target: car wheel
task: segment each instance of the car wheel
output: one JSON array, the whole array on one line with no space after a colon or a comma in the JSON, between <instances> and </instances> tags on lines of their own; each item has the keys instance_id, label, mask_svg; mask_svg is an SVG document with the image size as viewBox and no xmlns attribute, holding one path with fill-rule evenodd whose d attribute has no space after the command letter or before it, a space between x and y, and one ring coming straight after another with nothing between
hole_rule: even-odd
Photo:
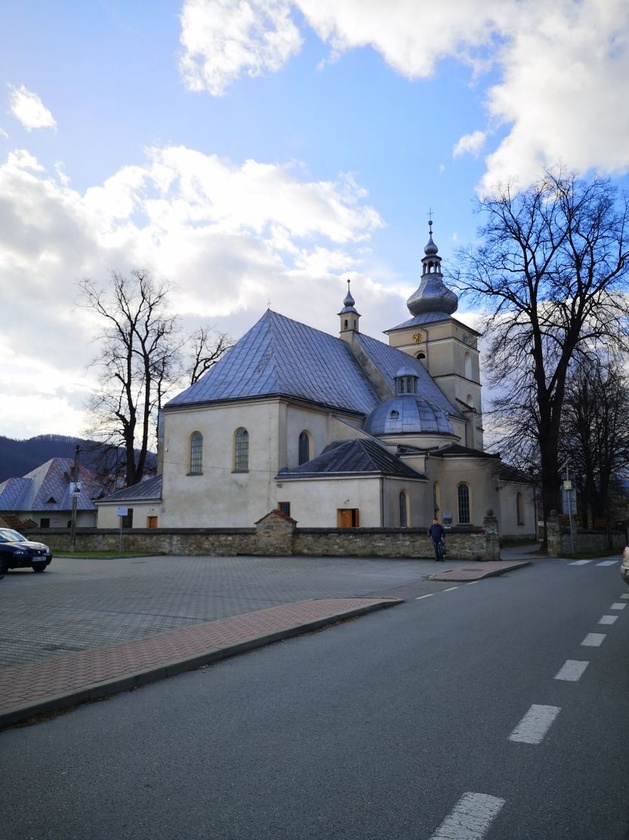
<instances>
[{"instance_id":1,"label":"car wheel","mask_svg":"<svg viewBox=\"0 0 629 840\"><path fill-rule=\"evenodd\" d=\"M47 564L43 563L32 563L32 568L34 572L43 572L47 569Z\"/></svg>"}]
</instances>

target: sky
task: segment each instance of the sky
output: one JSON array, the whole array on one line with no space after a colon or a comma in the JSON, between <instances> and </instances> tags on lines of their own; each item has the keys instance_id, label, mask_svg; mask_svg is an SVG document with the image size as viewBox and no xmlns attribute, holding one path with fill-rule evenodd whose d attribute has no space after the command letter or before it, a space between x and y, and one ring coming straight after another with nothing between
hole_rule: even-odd
<instances>
[{"instance_id":1,"label":"sky","mask_svg":"<svg viewBox=\"0 0 629 840\"><path fill-rule=\"evenodd\" d=\"M480 222L475 201L506 180L528 187L546 167L561 165L580 174L609 176L622 189L629 187L629 2L621 0L147 0L0 0L0 435L22 440L38 434L82 435L86 428L85 402L99 384L90 363L98 349L96 320L79 305L79 281L88 278L105 289L112 273L143 269L173 286L172 307L190 332L203 325L239 338L268 308L335 335L349 278L363 330L376 337L409 317L406 300L418 286L429 217L444 266L455 263L457 249L474 241ZM475 317L463 296L456 317Z\"/></svg>"}]
</instances>

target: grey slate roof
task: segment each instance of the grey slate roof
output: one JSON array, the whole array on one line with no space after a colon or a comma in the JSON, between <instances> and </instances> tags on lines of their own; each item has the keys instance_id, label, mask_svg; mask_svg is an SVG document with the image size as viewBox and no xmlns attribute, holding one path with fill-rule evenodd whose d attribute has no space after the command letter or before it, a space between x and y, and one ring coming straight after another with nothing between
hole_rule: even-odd
<instances>
[{"instance_id":1,"label":"grey slate roof","mask_svg":"<svg viewBox=\"0 0 629 840\"><path fill-rule=\"evenodd\" d=\"M274 312L268 309L260 319L213 368L194 384L167 403L165 409L191 404L271 396L285 396L299 398L331 408L367 415L381 402L376 390L345 341ZM411 365L419 377L418 392L450 415L462 416L435 384L421 363L408 355L377 340L357 333L357 338L362 348L390 382L393 394L395 373L404 365Z\"/></svg>"},{"instance_id":2,"label":"grey slate roof","mask_svg":"<svg viewBox=\"0 0 629 840\"><path fill-rule=\"evenodd\" d=\"M113 492L99 502L100 503L138 502L147 501L161 500L162 490L162 475L157 475L130 486L118 490Z\"/></svg>"},{"instance_id":3,"label":"grey slate roof","mask_svg":"<svg viewBox=\"0 0 629 840\"><path fill-rule=\"evenodd\" d=\"M180 405L266 396L292 396L330 407L366 414L379 402L375 391L345 342L339 339L274 312L268 309L260 319L213 368L196 383L170 401L166 408Z\"/></svg>"},{"instance_id":4,"label":"grey slate roof","mask_svg":"<svg viewBox=\"0 0 629 840\"><path fill-rule=\"evenodd\" d=\"M375 441L368 439L356 439L347 441L341 441L328 445L319 456L295 468L284 468L279 472L277 477L282 479L301 478L332 474L355 475L374 473L387 476L414 479L426 478Z\"/></svg>"},{"instance_id":5,"label":"grey slate roof","mask_svg":"<svg viewBox=\"0 0 629 840\"><path fill-rule=\"evenodd\" d=\"M30 472L26 476L19 478L9 478L0 484L0 511L68 511L73 507L69 479L73 466L73 459L59 457L51 459ZM77 511L96 510L92 498L98 487L98 483L94 475L81 468L79 476L81 485L81 494L76 497Z\"/></svg>"}]
</instances>

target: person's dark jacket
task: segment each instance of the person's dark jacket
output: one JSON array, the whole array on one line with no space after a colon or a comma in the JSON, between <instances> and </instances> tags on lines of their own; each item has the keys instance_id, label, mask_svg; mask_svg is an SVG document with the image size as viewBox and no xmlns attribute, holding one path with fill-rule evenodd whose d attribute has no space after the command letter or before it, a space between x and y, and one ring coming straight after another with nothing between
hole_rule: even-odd
<instances>
[{"instance_id":1,"label":"person's dark jacket","mask_svg":"<svg viewBox=\"0 0 629 840\"><path fill-rule=\"evenodd\" d=\"M442 525L437 523L433 523L428 529L428 534L434 542L438 542L445 539L445 530Z\"/></svg>"}]
</instances>

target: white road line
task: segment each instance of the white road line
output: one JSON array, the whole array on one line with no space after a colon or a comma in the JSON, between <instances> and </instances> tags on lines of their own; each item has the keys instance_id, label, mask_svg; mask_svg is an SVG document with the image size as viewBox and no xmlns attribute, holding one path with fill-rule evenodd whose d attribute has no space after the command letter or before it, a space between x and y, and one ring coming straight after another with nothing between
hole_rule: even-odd
<instances>
[{"instance_id":1,"label":"white road line","mask_svg":"<svg viewBox=\"0 0 629 840\"><path fill-rule=\"evenodd\" d=\"M479 583L481 581L477 580L475 580L473 581L468 582L464 585L470 586L468 585L475 585ZM629 598L629 595L625 596L621 596Z\"/></svg>"},{"instance_id":2,"label":"white road line","mask_svg":"<svg viewBox=\"0 0 629 840\"><path fill-rule=\"evenodd\" d=\"M495 818L505 804L505 800L497 797L479 793L468 792L463 795L454 808L434 834L431 836L430 840L482 840L485 836Z\"/></svg>"},{"instance_id":3,"label":"white road line","mask_svg":"<svg viewBox=\"0 0 629 840\"><path fill-rule=\"evenodd\" d=\"M446 592L447 592L455 590L459 588L458 586L454 586L454 587L447 588L441 591Z\"/></svg>"},{"instance_id":4,"label":"white road line","mask_svg":"<svg viewBox=\"0 0 629 840\"><path fill-rule=\"evenodd\" d=\"M606 637L606 634L598 633L588 633L580 645L585 646L599 647L602 643Z\"/></svg>"},{"instance_id":5,"label":"white road line","mask_svg":"<svg viewBox=\"0 0 629 840\"><path fill-rule=\"evenodd\" d=\"M617 565L620 561L616 559L612 560L608 560L602 561L596 564L598 566L606 566Z\"/></svg>"},{"instance_id":6,"label":"white road line","mask_svg":"<svg viewBox=\"0 0 629 840\"><path fill-rule=\"evenodd\" d=\"M620 595L621 599L629 599L629 594L625 594L627 593Z\"/></svg>"},{"instance_id":7,"label":"white road line","mask_svg":"<svg viewBox=\"0 0 629 840\"><path fill-rule=\"evenodd\" d=\"M539 744L541 742L560 711L560 707L533 704L509 737L509 740L532 744Z\"/></svg>"},{"instance_id":8,"label":"white road line","mask_svg":"<svg viewBox=\"0 0 629 840\"><path fill-rule=\"evenodd\" d=\"M611 606L612 611L613 610L624 610L626 607L626 603L614 602Z\"/></svg>"},{"instance_id":9,"label":"white road line","mask_svg":"<svg viewBox=\"0 0 629 840\"><path fill-rule=\"evenodd\" d=\"M567 660L553 679L569 681L578 681L586 669L589 663L588 661Z\"/></svg>"},{"instance_id":10,"label":"white road line","mask_svg":"<svg viewBox=\"0 0 629 840\"><path fill-rule=\"evenodd\" d=\"M427 598L433 597L434 593L430 593L425 595L416 597L415 600L419 600Z\"/></svg>"},{"instance_id":11,"label":"white road line","mask_svg":"<svg viewBox=\"0 0 629 840\"><path fill-rule=\"evenodd\" d=\"M568 564L569 565L579 566L588 564L592 562L591 560L581 560L577 561L574 561Z\"/></svg>"},{"instance_id":12,"label":"white road line","mask_svg":"<svg viewBox=\"0 0 629 840\"><path fill-rule=\"evenodd\" d=\"M611 625L615 623L618 617L618 616L607 615L603 615L598 623L604 625Z\"/></svg>"}]
</instances>

